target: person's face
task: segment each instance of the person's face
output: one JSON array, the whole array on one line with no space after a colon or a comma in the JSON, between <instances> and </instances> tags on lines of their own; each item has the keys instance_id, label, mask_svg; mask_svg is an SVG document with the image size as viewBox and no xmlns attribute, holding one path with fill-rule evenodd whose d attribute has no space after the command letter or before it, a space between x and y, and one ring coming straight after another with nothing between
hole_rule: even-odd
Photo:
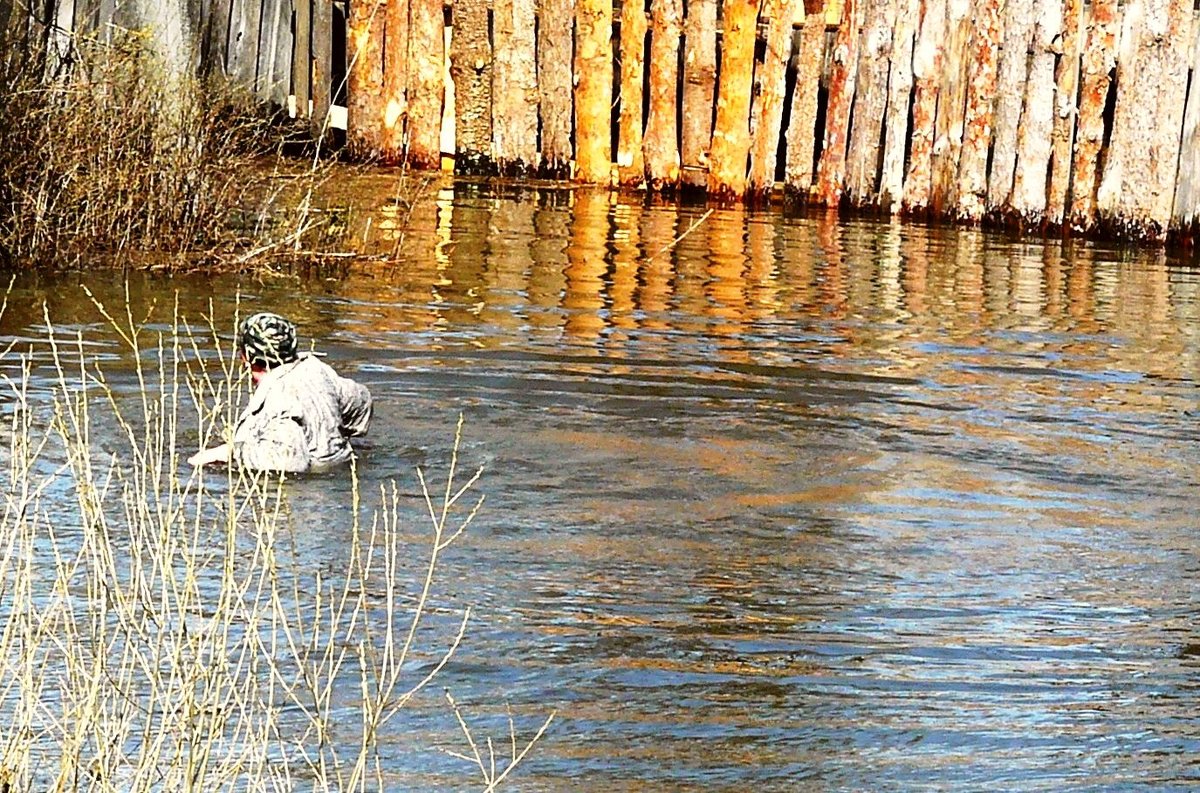
<instances>
[{"instance_id":1,"label":"person's face","mask_svg":"<svg viewBox=\"0 0 1200 793\"><path fill-rule=\"evenodd\" d=\"M249 367L251 373L252 383L256 388L266 371L264 367L251 363L246 356L244 350L239 351L239 356L243 363Z\"/></svg>"}]
</instances>

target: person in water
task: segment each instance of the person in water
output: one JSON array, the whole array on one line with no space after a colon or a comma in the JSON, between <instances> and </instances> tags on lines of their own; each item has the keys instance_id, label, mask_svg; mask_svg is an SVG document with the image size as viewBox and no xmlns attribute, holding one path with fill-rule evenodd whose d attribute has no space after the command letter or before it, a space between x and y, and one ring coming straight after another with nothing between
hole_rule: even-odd
<instances>
[{"instance_id":1,"label":"person in water","mask_svg":"<svg viewBox=\"0 0 1200 793\"><path fill-rule=\"evenodd\" d=\"M295 324L277 314L260 312L241 322L237 342L240 356L249 367L255 390L249 403L237 419L232 442L201 451L188 459L195 466L231 460L244 468L292 473L320 470L348 461L354 454L348 439L366 434L372 414L372 399L367 387L341 376L313 354L298 354Z\"/></svg>"}]
</instances>

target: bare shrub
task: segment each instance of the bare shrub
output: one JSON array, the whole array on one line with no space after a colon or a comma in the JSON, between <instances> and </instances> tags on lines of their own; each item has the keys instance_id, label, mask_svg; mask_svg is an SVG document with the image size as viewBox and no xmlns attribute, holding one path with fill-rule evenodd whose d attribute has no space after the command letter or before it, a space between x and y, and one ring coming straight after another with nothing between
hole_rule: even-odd
<instances>
[{"instance_id":1,"label":"bare shrub","mask_svg":"<svg viewBox=\"0 0 1200 793\"><path fill-rule=\"evenodd\" d=\"M2 790L385 790L399 785L387 763L383 730L440 672L462 642L471 613L464 609L449 634L424 627L441 554L468 528L483 500L472 495L480 472L461 479L458 457L461 418L445 483L435 488L418 472L429 520L427 555L420 563L404 533L396 485L381 487L374 510L363 509L355 478L345 567L322 572L300 569L286 554L287 483L277 477L228 469L216 474L183 467L182 438L192 426L202 438L225 433L245 390L238 368L213 327L193 336L176 310L171 333L148 333L129 313L115 318L99 305L136 363L137 396L120 395L89 357L83 336L61 337L47 316L45 344L56 373L49 393L31 388L30 357L0 356L7 397L8 440L0 460L0 778ZM506 780L550 722L549 718L529 741L504 740L512 751L497 759L488 738L486 758L451 699L468 746L454 754L474 764L489 791Z\"/></svg>"},{"instance_id":2,"label":"bare shrub","mask_svg":"<svg viewBox=\"0 0 1200 793\"><path fill-rule=\"evenodd\" d=\"M13 47L0 60L0 156L0 257L10 265L73 265L82 255L92 260L136 250L153 253L207 255L273 232L261 218L282 184L272 160L263 157L276 151L281 134L266 112L249 97L217 78L175 86L166 76L140 33L116 30L110 42L74 37L68 58L55 57L56 68L48 75L46 51L36 46L28 51ZM172 267L180 263L179 257L162 256ZM314 171L294 175L314 177Z\"/></svg>"}]
</instances>

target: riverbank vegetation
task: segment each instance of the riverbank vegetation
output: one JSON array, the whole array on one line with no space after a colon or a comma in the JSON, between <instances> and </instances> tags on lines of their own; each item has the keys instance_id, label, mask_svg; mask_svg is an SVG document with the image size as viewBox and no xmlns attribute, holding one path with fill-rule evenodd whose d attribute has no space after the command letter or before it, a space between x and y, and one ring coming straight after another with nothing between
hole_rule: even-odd
<instances>
[{"instance_id":1,"label":"riverbank vegetation","mask_svg":"<svg viewBox=\"0 0 1200 793\"><path fill-rule=\"evenodd\" d=\"M127 263L124 254L136 252L146 265L167 267L236 262L243 252L287 246L313 227L310 204L302 200L325 175L318 162L288 163L278 158L287 131L274 113L220 77L171 79L162 60L139 32L113 30L105 40L68 35L56 50L46 42L9 47L0 58L0 115L11 121L0 126L0 265L72 267L81 261Z\"/></svg>"},{"instance_id":2,"label":"riverbank vegetation","mask_svg":"<svg viewBox=\"0 0 1200 793\"><path fill-rule=\"evenodd\" d=\"M95 304L126 345L122 357L132 362L134 388L119 388L96 364L83 335L63 335L46 316L46 336L21 352L10 346L0 357L7 400L0 522L0 775L0 790L385 790L406 786L388 751L406 733L396 724L453 657L469 627L470 611L435 607L432 585L446 548L462 539L483 501L475 493L480 473L463 478L458 458L461 421L444 483L435 484L416 472L429 521L422 563L395 484L372 496L354 488L346 510L346 552L317 569L303 568L290 553L294 515L306 509L278 477L190 469L183 461L192 447L227 432L246 387L212 324L193 333L178 309L152 332L128 311L117 317ZM512 749L489 757L492 741L474 738L468 720L447 694L464 749L449 751L477 766L489 791L505 780L551 721L513 732L498 744Z\"/></svg>"}]
</instances>

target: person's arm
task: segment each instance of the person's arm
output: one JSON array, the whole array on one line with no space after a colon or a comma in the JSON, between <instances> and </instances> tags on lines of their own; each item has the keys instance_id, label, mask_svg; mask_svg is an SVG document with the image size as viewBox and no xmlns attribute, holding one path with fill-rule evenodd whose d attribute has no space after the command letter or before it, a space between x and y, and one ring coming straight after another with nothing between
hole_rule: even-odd
<instances>
[{"instance_id":1,"label":"person's arm","mask_svg":"<svg viewBox=\"0 0 1200 793\"><path fill-rule=\"evenodd\" d=\"M368 430L372 414L372 398L369 391L365 386L347 378L339 377L337 382L338 388L338 400L341 413L341 430L343 434L351 437L364 436Z\"/></svg>"},{"instance_id":2,"label":"person's arm","mask_svg":"<svg viewBox=\"0 0 1200 793\"><path fill-rule=\"evenodd\" d=\"M227 442L214 447L202 450L188 458L187 462L195 467L199 467L210 464L229 461L231 456L231 446Z\"/></svg>"}]
</instances>

